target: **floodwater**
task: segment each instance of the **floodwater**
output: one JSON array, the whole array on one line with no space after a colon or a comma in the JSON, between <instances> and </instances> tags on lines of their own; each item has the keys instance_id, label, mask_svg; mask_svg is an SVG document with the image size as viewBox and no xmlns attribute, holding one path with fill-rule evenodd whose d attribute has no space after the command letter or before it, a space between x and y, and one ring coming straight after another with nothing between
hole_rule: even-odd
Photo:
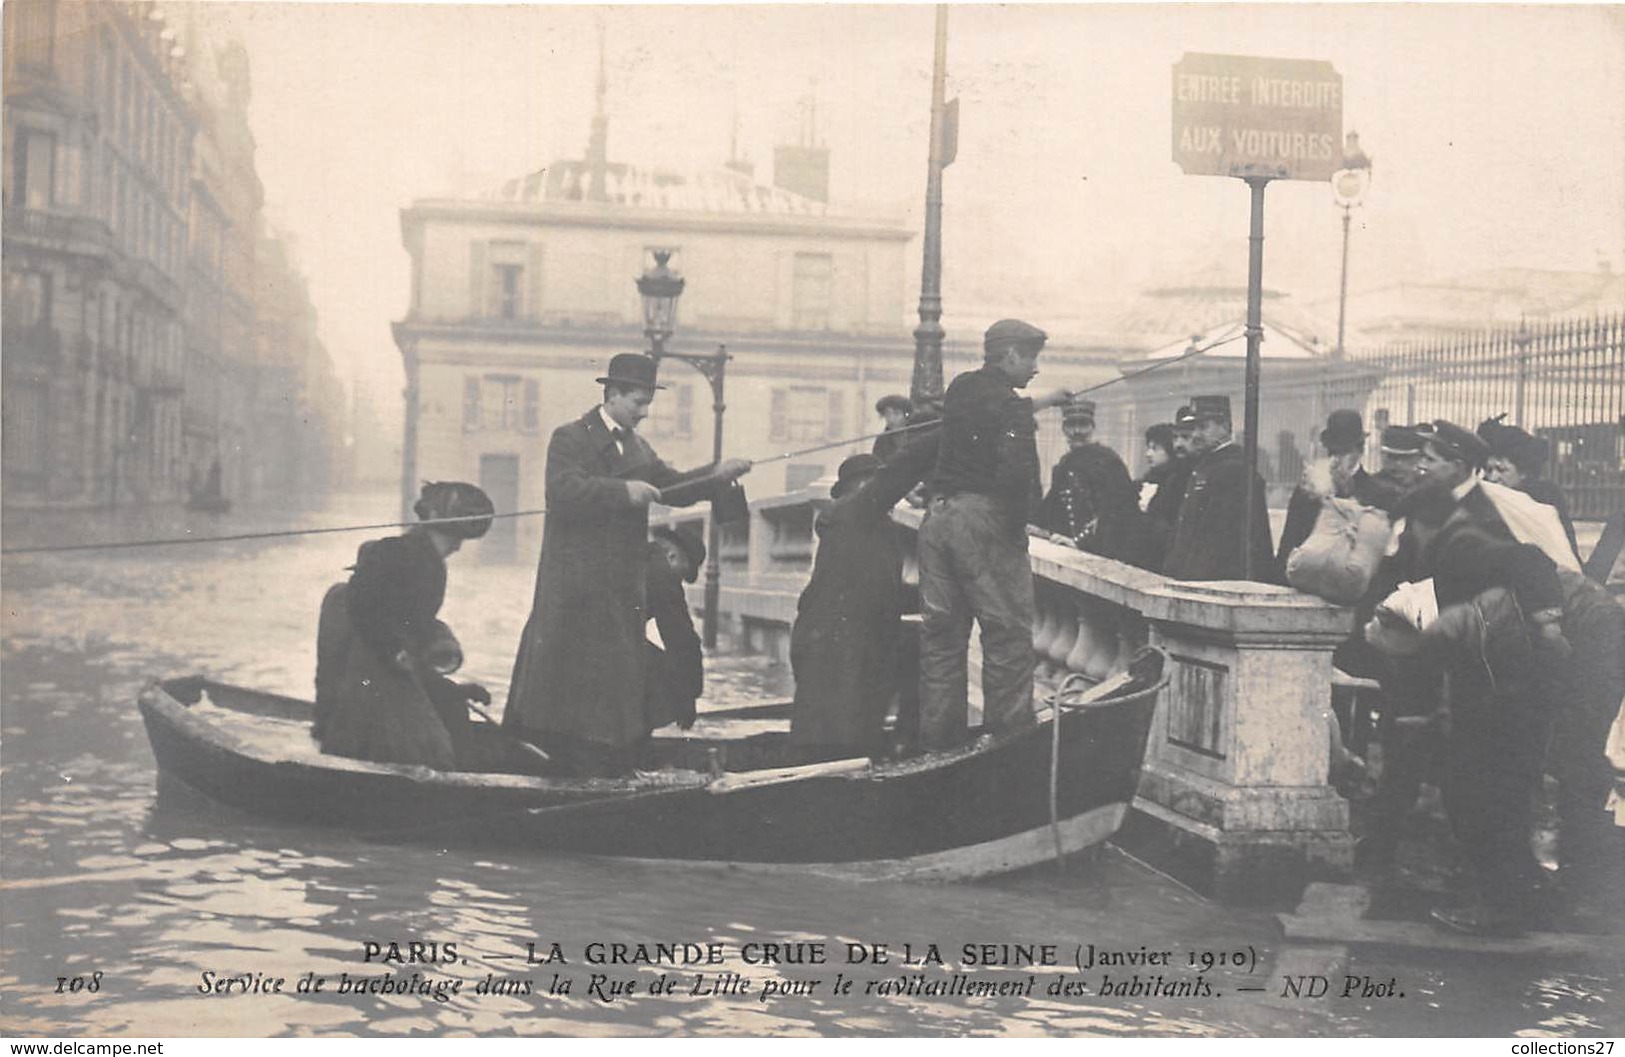
<instances>
[{"instance_id":1,"label":"floodwater","mask_svg":"<svg viewBox=\"0 0 1625 1057\"><path fill-rule=\"evenodd\" d=\"M2 876L0 880L0 1030L9 1035L876 1035L1433 1036L1622 1034L1620 966L1454 956L1434 951L1295 947L1281 939L1271 914L1213 906L1114 851L1101 864L965 885L878 884L519 852L478 858L424 846L367 843L336 831L268 824L188 796L157 798L154 762L133 700L146 679L189 672L296 696L309 694L318 600L367 536L341 535L3 559ZM446 618L469 656L465 674L491 686L499 703L532 588L533 568L480 563L477 544L453 560ZM352 500L321 513L137 521L7 513L7 545L391 520L388 495ZM1248 951L1249 965L1202 973L1209 995L1100 995L1099 974L1069 967L1078 945L1103 949L1170 951L1170 965L1114 973L1194 986L1187 957ZM719 943L722 962L700 966L602 966L587 961L594 944ZM784 694L786 675L758 658L714 658L712 704ZM1332 994L1324 999L1282 998L1281 976L1298 973L1328 975ZM1012 985L1005 995L917 993L955 979ZM1394 997L1339 997L1347 975L1396 984ZM1040 960L1051 943L1063 967L971 965L988 955ZM747 964L745 945L774 943L800 963ZM886 965L847 964L847 943L888 946ZM401 961L366 960L367 942L400 944ZM557 942L563 962L528 964L529 943L544 958ZM766 990L814 981L812 994L766 994ZM1086 993L1046 994L1050 984L1082 982ZM648 994L663 973L677 986L674 994ZM849 994L832 993L837 972L856 984ZM300 993L300 982L325 978L322 994ZM881 982L900 980L914 990L886 994ZM555 978L571 981L570 993L549 993ZM935 943L942 965L920 958ZM1026 946L984 953L979 944Z\"/></svg>"}]
</instances>

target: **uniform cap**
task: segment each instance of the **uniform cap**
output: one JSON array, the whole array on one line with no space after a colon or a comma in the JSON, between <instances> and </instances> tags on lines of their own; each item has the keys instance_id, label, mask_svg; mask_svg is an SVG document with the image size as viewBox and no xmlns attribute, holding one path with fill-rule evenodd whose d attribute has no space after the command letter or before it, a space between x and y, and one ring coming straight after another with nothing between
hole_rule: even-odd
<instances>
[{"instance_id":1,"label":"uniform cap","mask_svg":"<svg viewBox=\"0 0 1625 1057\"><path fill-rule=\"evenodd\" d=\"M1461 461L1474 468L1482 468L1490 453L1489 447L1478 435L1455 424L1442 419L1433 421L1422 429L1423 440L1432 445L1444 457L1453 461Z\"/></svg>"},{"instance_id":2,"label":"uniform cap","mask_svg":"<svg viewBox=\"0 0 1625 1057\"><path fill-rule=\"evenodd\" d=\"M1221 395L1193 396L1190 407L1195 422L1214 420L1230 421L1231 415L1229 397Z\"/></svg>"},{"instance_id":3,"label":"uniform cap","mask_svg":"<svg viewBox=\"0 0 1625 1057\"><path fill-rule=\"evenodd\" d=\"M1413 426L1388 426L1381 433L1381 449L1384 454L1395 455L1419 454L1423 444L1423 437Z\"/></svg>"},{"instance_id":4,"label":"uniform cap","mask_svg":"<svg viewBox=\"0 0 1625 1057\"><path fill-rule=\"evenodd\" d=\"M1075 399L1066 403L1063 407L1063 423L1072 422L1094 422L1096 417L1096 403L1089 400Z\"/></svg>"}]
</instances>

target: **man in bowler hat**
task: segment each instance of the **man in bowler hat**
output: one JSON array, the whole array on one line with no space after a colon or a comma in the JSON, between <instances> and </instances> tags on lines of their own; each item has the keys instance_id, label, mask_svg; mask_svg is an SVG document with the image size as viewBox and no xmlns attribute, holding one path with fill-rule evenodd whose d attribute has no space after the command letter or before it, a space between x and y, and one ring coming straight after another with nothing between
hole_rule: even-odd
<instances>
[{"instance_id":1,"label":"man in bowler hat","mask_svg":"<svg viewBox=\"0 0 1625 1057\"><path fill-rule=\"evenodd\" d=\"M1362 505L1390 509L1400 496L1384 491L1380 483L1363 469L1362 462L1367 436L1360 413L1349 408L1332 411L1319 438L1327 457L1305 466L1303 479L1290 496L1278 552L1276 565L1279 582L1285 583L1285 568L1292 551L1304 543L1312 533L1326 498L1353 498Z\"/></svg>"},{"instance_id":2,"label":"man in bowler hat","mask_svg":"<svg viewBox=\"0 0 1625 1057\"><path fill-rule=\"evenodd\" d=\"M522 635L503 722L511 732L538 741L566 770L579 775L618 775L631 771L637 746L646 738L644 646L648 557L648 508L671 486L705 477L729 483L749 470L751 463L736 458L681 474L663 461L636 431L658 389L656 361L644 354L616 354L602 377L603 403L555 430L549 442L545 493L546 519L533 608ZM689 504L709 496L688 488L682 499Z\"/></svg>"},{"instance_id":3,"label":"man in bowler hat","mask_svg":"<svg viewBox=\"0 0 1625 1057\"><path fill-rule=\"evenodd\" d=\"M1229 398L1220 394L1193 397L1189 408L1193 426L1190 444L1195 459L1169 551L1162 570L1165 575L1178 580L1244 580L1242 544L1245 518L1247 473L1253 472L1255 487L1251 537L1248 541L1254 578L1268 577L1273 558L1263 479L1245 466L1242 449L1233 442Z\"/></svg>"}]
</instances>

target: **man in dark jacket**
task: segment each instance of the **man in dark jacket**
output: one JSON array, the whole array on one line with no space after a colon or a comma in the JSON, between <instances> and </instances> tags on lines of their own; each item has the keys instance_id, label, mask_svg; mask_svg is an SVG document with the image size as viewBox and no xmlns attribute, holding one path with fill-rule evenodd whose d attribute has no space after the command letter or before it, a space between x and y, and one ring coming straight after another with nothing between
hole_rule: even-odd
<instances>
[{"instance_id":1,"label":"man in dark jacket","mask_svg":"<svg viewBox=\"0 0 1625 1057\"><path fill-rule=\"evenodd\" d=\"M1232 441L1229 399L1224 396L1197 396L1190 403L1196 424L1191 443L1198 456L1181 507L1173 541L1161 572L1175 580L1244 580L1243 549L1247 473L1242 450ZM1254 472L1255 489L1249 545L1254 577L1261 579L1269 576L1273 555L1263 479Z\"/></svg>"},{"instance_id":2,"label":"man in dark jacket","mask_svg":"<svg viewBox=\"0 0 1625 1057\"><path fill-rule=\"evenodd\" d=\"M968 638L973 620L981 627L984 724L989 731L1013 730L1032 723L1034 589L1026 536L1041 498L1034 411L1064 403L1072 394L1062 389L1035 399L1016 396L1037 373L1036 360L1048 335L1020 320L1000 320L984 336L984 366L956 377L944 395L942 436L937 464L928 486L931 497L918 540L923 618L921 653L921 743L927 749L949 748L965 740L968 722L967 671Z\"/></svg>"},{"instance_id":3,"label":"man in dark jacket","mask_svg":"<svg viewBox=\"0 0 1625 1057\"><path fill-rule=\"evenodd\" d=\"M819 514L815 526L819 541L811 577L800 597L791 639L791 662L795 680L791 740L811 754L827 758L879 755L884 749L883 723L899 689L900 625L906 599L897 531L888 514L936 463L938 435L936 429L915 430L886 463L871 455L855 455L841 463L830 506Z\"/></svg>"},{"instance_id":4,"label":"man in dark jacket","mask_svg":"<svg viewBox=\"0 0 1625 1057\"><path fill-rule=\"evenodd\" d=\"M696 717L696 702L703 692L703 654L700 637L695 628L683 584L695 582L707 556L704 543L695 533L660 526L651 532L647 586L648 620L653 622L660 642L644 641L646 666L645 721L649 731L674 723L685 730L692 726Z\"/></svg>"},{"instance_id":5,"label":"man in dark jacket","mask_svg":"<svg viewBox=\"0 0 1625 1057\"><path fill-rule=\"evenodd\" d=\"M750 469L748 461L735 459L682 474L663 462L634 429L646 417L656 389L656 362L640 353L613 356L607 375L597 380L604 386L604 403L554 431L548 449L545 501L547 512L533 608L522 635L503 721L505 727L530 740L538 740L564 768L580 775L618 775L631 770L635 749L645 736L643 643L645 639L648 508L667 487L708 475L729 483Z\"/></svg>"},{"instance_id":6,"label":"man in dark jacket","mask_svg":"<svg viewBox=\"0 0 1625 1057\"><path fill-rule=\"evenodd\" d=\"M874 455L884 461L889 461L907 442L909 434L904 430L914 409L910 399L900 394L887 394L876 403L875 409L885 423L884 433L875 438L872 450Z\"/></svg>"},{"instance_id":7,"label":"man in dark jacket","mask_svg":"<svg viewBox=\"0 0 1625 1057\"><path fill-rule=\"evenodd\" d=\"M1141 532L1136 490L1122 459L1109 448L1094 441L1095 403L1085 400L1073 400L1063 407L1063 432L1070 448L1052 469L1051 489L1044 501L1039 526L1072 541L1082 550L1123 561L1139 556Z\"/></svg>"}]
</instances>

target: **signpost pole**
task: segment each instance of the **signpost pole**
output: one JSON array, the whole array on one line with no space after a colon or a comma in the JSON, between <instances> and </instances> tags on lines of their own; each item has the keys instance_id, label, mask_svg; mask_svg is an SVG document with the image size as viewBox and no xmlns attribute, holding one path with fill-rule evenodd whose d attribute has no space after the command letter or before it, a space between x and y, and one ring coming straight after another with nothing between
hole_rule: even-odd
<instances>
[{"instance_id":1,"label":"signpost pole","mask_svg":"<svg viewBox=\"0 0 1625 1057\"><path fill-rule=\"evenodd\" d=\"M1263 572L1254 568L1252 543L1257 527L1254 523L1259 483L1257 471L1260 370L1260 348L1262 337L1261 312L1264 196L1269 177L1247 177L1251 194L1246 332L1247 343L1244 378L1244 425L1243 450L1246 476L1242 541L1242 566L1244 579L1256 580Z\"/></svg>"}]
</instances>

